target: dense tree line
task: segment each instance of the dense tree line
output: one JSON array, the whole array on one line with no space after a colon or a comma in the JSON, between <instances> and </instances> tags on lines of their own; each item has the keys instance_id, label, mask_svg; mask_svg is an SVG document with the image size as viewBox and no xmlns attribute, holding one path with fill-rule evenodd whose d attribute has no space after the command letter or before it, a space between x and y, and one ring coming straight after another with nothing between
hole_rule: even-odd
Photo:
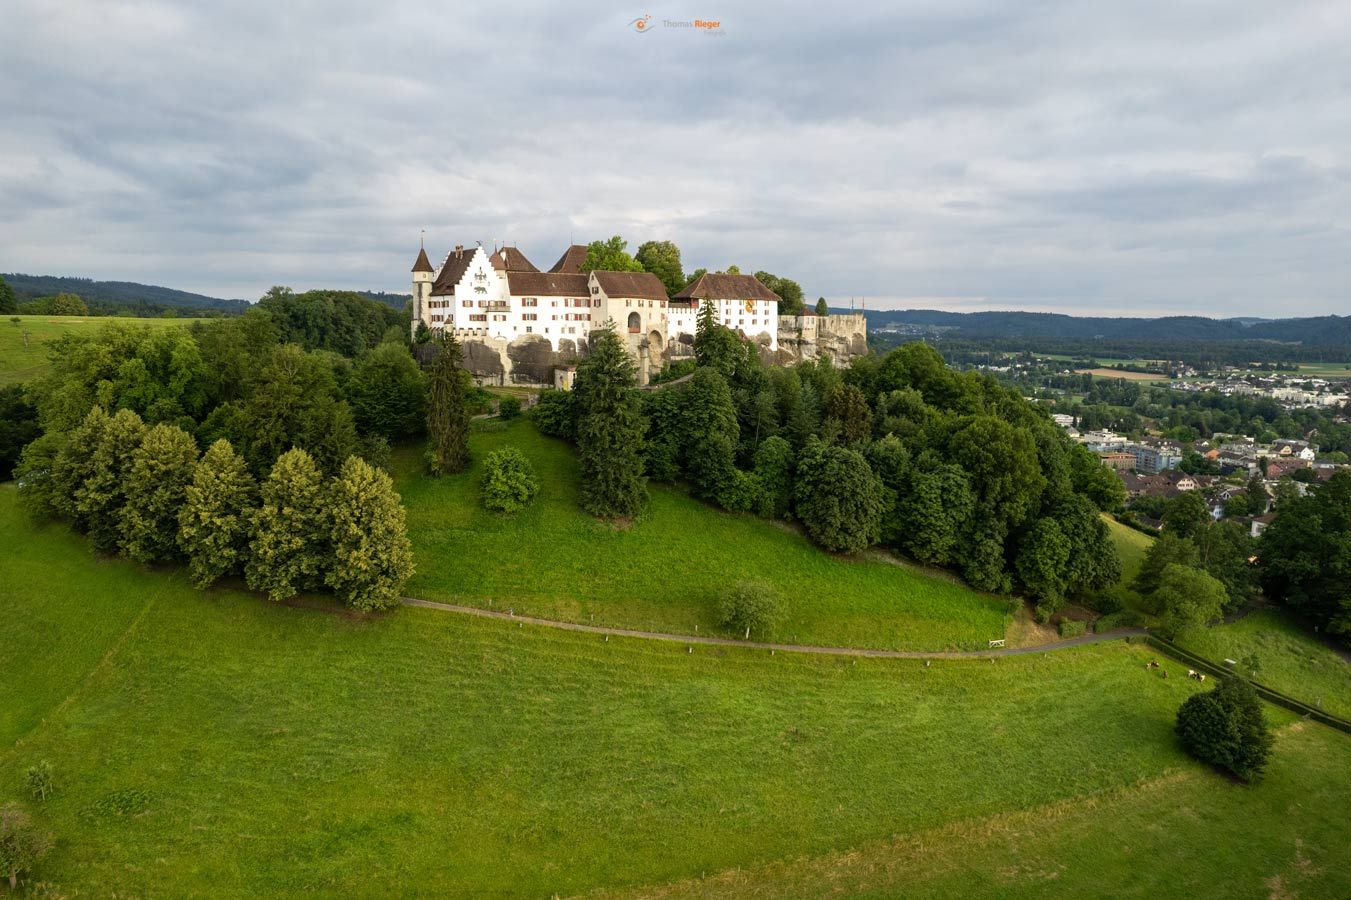
<instances>
[{"instance_id":1,"label":"dense tree line","mask_svg":"<svg viewBox=\"0 0 1351 900\"><path fill-rule=\"evenodd\" d=\"M1258 541L1259 570L1262 587L1268 596L1286 605L1325 630L1346 638L1351 634L1351 592L1346 588L1351 582L1351 472L1339 471L1325 483L1312 489L1304 497L1290 496L1278 501L1276 517L1263 532Z\"/></svg>"},{"instance_id":2,"label":"dense tree line","mask_svg":"<svg viewBox=\"0 0 1351 900\"><path fill-rule=\"evenodd\" d=\"M413 570L403 511L389 475L350 455L333 476L326 476L309 453L297 447L282 453L259 484L228 440L219 439L200 457L194 437L176 424L146 424L134 410L123 408L110 415L98 404L69 432L44 434L41 456L25 454L20 493L33 515L63 519L88 537L96 551L120 554L141 563L186 562L195 585L205 588L223 576L243 574L249 587L282 601L303 590L331 589L346 605L367 611L396 604L399 589Z\"/></svg>"},{"instance_id":3,"label":"dense tree line","mask_svg":"<svg viewBox=\"0 0 1351 900\"><path fill-rule=\"evenodd\" d=\"M1018 585L1037 601L1039 614L1047 618L1069 598L1090 596L1117 580L1120 565L1099 510L1121 506L1121 483L1090 454L1068 440L1043 412L991 378L955 372L929 347L914 343L839 371L822 359L787 368L763 368L756 348L716 322L710 306L700 310L693 377L681 383L638 394L627 357L619 343L579 368L576 392L546 392L533 414L542 431L577 441L583 458L583 496L625 497L625 503L586 501L587 508L600 515L631 515L643 496L639 476L687 483L693 494L730 510L799 520L811 539L830 551L857 552L882 542L929 564L955 567L980 590L1007 591Z\"/></svg>"},{"instance_id":4,"label":"dense tree line","mask_svg":"<svg viewBox=\"0 0 1351 900\"><path fill-rule=\"evenodd\" d=\"M401 508L388 475L378 469L387 462L389 441L422 433L427 405L424 376L400 336L382 333L384 318L376 303L359 298L336 301L358 312L312 327L306 325L315 309L329 316L328 299L274 294L268 302L240 317L195 324L191 329L149 329L112 321L93 335L66 335L52 345L52 368L19 392L5 391L0 401L24 414L22 434L0 429L0 447L10 459L15 443L25 442L16 470L22 500L34 515L62 518L88 537L95 549L144 562L183 561L202 586L229 574L242 574L250 586L282 599L300 590L330 589L354 608L375 608L392 602L410 566Z\"/></svg>"}]
</instances>

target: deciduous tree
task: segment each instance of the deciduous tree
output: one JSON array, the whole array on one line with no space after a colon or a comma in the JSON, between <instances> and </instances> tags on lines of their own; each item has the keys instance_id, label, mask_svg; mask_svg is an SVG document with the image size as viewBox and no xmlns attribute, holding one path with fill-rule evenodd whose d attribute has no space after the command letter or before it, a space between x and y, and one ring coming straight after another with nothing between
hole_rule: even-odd
<instances>
[{"instance_id":1,"label":"deciduous tree","mask_svg":"<svg viewBox=\"0 0 1351 900\"><path fill-rule=\"evenodd\" d=\"M517 447L507 446L491 452L485 461L484 472L480 487L482 499L486 508L499 512L514 513L526 507L539 491L539 481L527 457Z\"/></svg>"},{"instance_id":2,"label":"deciduous tree","mask_svg":"<svg viewBox=\"0 0 1351 900\"><path fill-rule=\"evenodd\" d=\"M626 251L627 243L621 236L615 235L607 240L590 242L587 246L587 254L580 271L588 273L593 270L608 271L643 271L644 267Z\"/></svg>"},{"instance_id":3,"label":"deciduous tree","mask_svg":"<svg viewBox=\"0 0 1351 900\"><path fill-rule=\"evenodd\" d=\"M383 342L357 361L347 388L357 427L364 433L380 435L392 441L420 433L424 427L426 403L426 378L404 345Z\"/></svg>"},{"instance_id":4,"label":"deciduous tree","mask_svg":"<svg viewBox=\"0 0 1351 900\"><path fill-rule=\"evenodd\" d=\"M332 560L324 577L325 582L348 607L365 611L385 609L398 603L401 589L414 570L413 557L406 531L406 515L389 476L355 455L346 461L328 491L329 545L332 551Z\"/></svg>"},{"instance_id":5,"label":"deciduous tree","mask_svg":"<svg viewBox=\"0 0 1351 900\"><path fill-rule=\"evenodd\" d=\"M192 436L176 426L161 424L148 429L132 456L130 468L125 482L126 502L122 509L120 547L127 557L144 563L171 559L178 554L178 522L186 497L186 490L193 478L198 449Z\"/></svg>"},{"instance_id":6,"label":"deciduous tree","mask_svg":"<svg viewBox=\"0 0 1351 900\"><path fill-rule=\"evenodd\" d=\"M194 585L204 589L223 576L240 572L247 557L250 532L250 518L257 496L257 487L243 460L225 439L214 442L194 467L191 482L185 488L184 501L178 517L178 537L180 547L189 560L189 573Z\"/></svg>"},{"instance_id":7,"label":"deciduous tree","mask_svg":"<svg viewBox=\"0 0 1351 900\"><path fill-rule=\"evenodd\" d=\"M1228 595L1222 582L1200 569L1171 563L1165 567L1153 596L1153 605L1160 613L1159 633L1171 640L1187 630L1200 627L1220 617Z\"/></svg>"},{"instance_id":8,"label":"deciduous tree","mask_svg":"<svg viewBox=\"0 0 1351 900\"><path fill-rule=\"evenodd\" d=\"M1182 705L1177 715L1176 730L1183 747L1196 758L1229 772L1248 782L1260 776L1265 769L1273 743L1260 701L1251 685L1240 677L1224 678L1212 691L1192 695Z\"/></svg>"},{"instance_id":9,"label":"deciduous tree","mask_svg":"<svg viewBox=\"0 0 1351 900\"><path fill-rule=\"evenodd\" d=\"M673 296L683 289L686 282L681 263L680 249L672 241L648 241L640 246L635 256L636 262L646 271L656 276L662 283L669 295Z\"/></svg>"},{"instance_id":10,"label":"deciduous tree","mask_svg":"<svg viewBox=\"0 0 1351 900\"><path fill-rule=\"evenodd\" d=\"M835 552L859 552L879 541L883 504L882 485L861 454L856 451L826 444L817 439L809 439L798 458L795 488L796 513L812 539L826 549Z\"/></svg>"},{"instance_id":11,"label":"deciduous tree","mask_svg":"<svg viewBox=\"0 0 1351 900\"><path fill-rule=\"evenodd\" d=\"M331 555L329 544L331 529L326 507L330 499L324 485L324 477L307 451L297 448L281 454L261 488L261 506L253 516L248 558L245 568L246 582L251 589L265 591L271 599L278 601L290 598L302 590L315 589L322 585L326 567Z\"/></svg>"}]
</instances>

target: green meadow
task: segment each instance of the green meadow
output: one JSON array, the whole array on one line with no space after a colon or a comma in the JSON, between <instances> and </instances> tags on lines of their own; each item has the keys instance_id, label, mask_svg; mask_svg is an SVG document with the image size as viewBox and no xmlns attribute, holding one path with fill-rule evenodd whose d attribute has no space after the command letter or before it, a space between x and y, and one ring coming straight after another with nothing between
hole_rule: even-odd
<instances>
[{"instance_id":1,"label":"green meadow","mask_svg":"<svg viewBox=\"0 0 1351 900\"><path fill-rule=\"evenodd\" d=\"M64 334L93 334L104 324L113 321L158 328L184 326L200 320L187 318L166 319L155 318L45 316L1 316L0 321L0 385L33 379L42 374L50 366L46 345Z\"/></svg>"},{"instance_id":2,"label":"green meadow","mask_svg":"<svg viewBox=\"0 0 1351 900\"><path fill-rule=\"evenodd\" d=\"M564 442L540 435L527 419L508 423L486 421L470 436L474 465L463 475L437 479L426 476L420 448L408 447L396 454L397 486L406 507L419 570L405 590L412 596L515 611L546 618L677 633L706 633L716 628L716 601L732 573L773 586L785 599L789 614L775 635L786 642L912 650L985 649L989 640L1005 638L1007 600L974 591L952 576L930 572L881 555L853 558L832 556L819 550L794 528L743 514L730 514L694 500L680 489L653 483L648 509L630 526L619 530L585 515L578 505L579 473L574 453ZM531 506L513 517L485 511L478 496L482 461L491 450L506 445L516 445L530 460L540 478L541 492Z\"/></svg>"},{"instance_id":3,"label":"green meadow","mask_svg":"<svg viewBox=\"0 0 1351 900\"><path fill-rule=\"evenodd\" d=\"M1276 761L1267 780L1245 789L1191 762L1175 745L1172 717L1197 683L1144 669L1149 650L1122 641L997 660L859 660L617 639L412 608L372 617L352 616L319 598L284 606L236 589L195 592L180 573L93 558L84 541L60 526L33 527L17 511L13 486L0 487L0 540L13 551L0 555L0 744L0 798L23 795L23 769L39 760L51 761L58 790L35 814L58 840L38 875L60 896L323 895L566 896L598 891L814 897L837 889L882 895L1264 896L1277 889L1302 896L1345 896L1351 888L1351 738L1276 711Z\"/></svg>"},{"instance_id":4,"label":"green meadow","mask_svg":"<svg viewBox=\"0 0 1351 900\"><path fill-rule=\"evenodd\" d=\"M1181 646L1216 663L1231 659L1237 662L1255 656L1258 664L1255 680L1287 695L1346 719L1351 719L1351 661L1315 638L1283 612L1275 609L1259 609L1236 621L1184 633L1177 641Z\"/></svg>"}]
</instances>

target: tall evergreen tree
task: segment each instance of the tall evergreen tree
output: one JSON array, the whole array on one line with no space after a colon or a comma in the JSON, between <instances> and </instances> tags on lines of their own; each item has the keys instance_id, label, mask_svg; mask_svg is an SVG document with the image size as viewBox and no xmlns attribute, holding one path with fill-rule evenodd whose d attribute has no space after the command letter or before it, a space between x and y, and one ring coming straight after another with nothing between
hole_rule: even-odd
<instances>
[{"instance_id":1,"label":"tall evergreen tree","mask_svg":"<svg viewBox=\"0 0 1351 900\"><path fill-rule=\"evenodd\" d=\"M159 424L150 428L133 454L125 486L126 503L122 510L120 547L126 556L141 563L171 559L178 553L178 518L185 501L186 489L192 479L199 449L191 435L174 425Z\"/></svg>"},{"instance_id":2,"label":"tall evergreen tree","mask_svg":"<svg viewBox=\"0 0 1351 900\"><path fill-rule=\"evenodd\" d=\"M637 396L635 366L616 333L612 321L591 334L591 353L579 364L575 389L578 410L577 441L582 480L582 507L593 515L604 518L633 517L639 512L647 499L643 453L643 425Z\"/></svg>"},{"instance_id":3,"label":"tall evergreen tree","mask_svg":"<svg viewBox=\"0 0 1351 900\"><path fill-rule=\"evenodd\" d=\"M413 557L406 530L406 516L390 477L354 455L348 459L329 489L330 542L334 558L324 580L348 607L367 611L387 608L397 604L402 587L413 572Z\"/></svg>"},{"instance_id":4,"label":"tall evergreen tree","mask_svg":"<svg viewBox=\"0 0 1351 900\"><path fill-rule=\"evenodd\" d=\"M715 303L710 299L704 301L697 316L694 349L696 363L700 367L710 367L716 370L725 378L731 378L737 368L738 360L741 355L740 340L732 331L718 322Z\"/></svg>"},{"instance_id":5,"label":"tall evergreen tree","mask_svg":"<svg viewBox=\"0 0 1351 900\"><path fill-rule=\"evenodd\" d=\"M257 487L244 461L225 439L215 441L195 466L191 483L186 486L178 521L178 542L189 561L189 575L198 588L206 588L223 576L241 571L248 552L250 517L257 494Z\"/></svg>"},{"instance_id":6,"label":"tall evergreen tree","mask_svg":"<svg viewBox=\"0 0 1351 900\"><path fill-rule=\"evenodd\" d=\"M261 506L252 518L251 538L245 572L247 584L251 589L265 591L273 601L288 599L300 591L320 587L330 555L328 548L329 530L325 507L328 499L323 476L311 456L302 449L294 449L280 455L261 489Z\"/></svg>"},{"instance_id":7,"label":"tall evergreen tree","mask_svg":"<svg viewBox=\"0 0 1351 900\"><path fill-rule=\"evenodd\" d=\"M684 413L682 424L685 434L686 471L698 495L706 499L716 499L733 475L739 431L736 413L727 381L713 367L698 368L684 390Z\"/></svg>"},{"instance_id":8,"label":"tall evergreen tree","mask_svg":"<svg viewBox=\"0 0 1351 900\"><path fill-rule=\"evenodd\" d=\"M428 380L427 426L430 439L428 460L432 474L441 475L462 472L469 464L468 434L470 418L468 399L468 384L470 377L459 365L463 355L460 346L453 334L445 333L439 340L438 352L431 368Z\"/></svg>"}]
</instances>

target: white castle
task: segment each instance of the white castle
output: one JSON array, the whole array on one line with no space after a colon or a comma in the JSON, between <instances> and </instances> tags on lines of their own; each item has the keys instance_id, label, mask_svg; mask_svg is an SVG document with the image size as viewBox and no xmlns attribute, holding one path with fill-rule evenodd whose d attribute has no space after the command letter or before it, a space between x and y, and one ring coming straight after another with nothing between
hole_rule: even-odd
<instances>
[{"instance_id":1,"label":"white castle","mask_svg":"<svg viewBox=\"0 0 1351 900\"><path fill-rule=\"evenodd\" d=\"M480 381L503 383L555 383L555 368L565 367L587 353L590 333L610 322L639 363L639 381L645 384L652 368L661 366L660 360L691 355L698 313L703 302L712 301L718 322L756 343L764 354L772 356L779 350L780 331L784 326L778 313L779 297L752 275L711 273L700 276L671 298L658 277L646 272L581 271L588 248L571 245L548 272L540 272L517 248L504 246L490 254L481 246L456 245L435 269L422 248L412 269L413 331L422 323L434 331L451 332L465 347L468 367ZM817 316L792 316L798 338L808 331L814 346L818 326Z\"/></svg>"}]
</instances>

